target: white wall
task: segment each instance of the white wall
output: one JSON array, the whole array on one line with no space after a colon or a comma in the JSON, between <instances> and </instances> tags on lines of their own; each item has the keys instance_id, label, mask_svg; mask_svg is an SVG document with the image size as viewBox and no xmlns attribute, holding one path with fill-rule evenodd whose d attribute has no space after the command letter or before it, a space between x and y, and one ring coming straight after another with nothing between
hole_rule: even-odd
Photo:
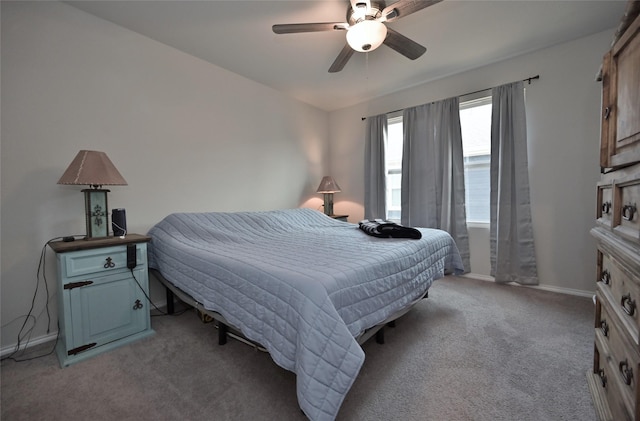
<instances>
[{"instance_id":1,"label":"white wall","mask_svg":"<svg viewBox=\"0 0 640 421\"><path fill-rule=\"evenodd\" d=\"M361 120L362 116L374 115L450 97L522 79L539 74L541 78L526 87L529 163L533 223L540 283L549 288L591 291L595 288L595 240L588 235L595 218L595 186L599 178L598 152L599 148L600 84L594 81L603 55L608 50L613 34L611 30L466 72L389 95L369 102L330 113L331 173L344 190L335 196L336 213L349 214L351 222L363 218L363 167L365 122ZM487 229L470 229L471 255L471 272L489 275ZM429 59L428 52L422 59Z\"/></svg>"},{"instance_id":2,"label":"white wall","mask_svg":"<svg viewBox=\"0 0 640 421\"><path fill-rule=\"evenodd\" d=\"M325 170L328 139L328 114L256 83L59 2L2 2L1 97L1 299L2 347L16 343L17 332L29 307L36 285L36 271L41 250L46 241L54 237L84 233L84 204L80 186L62 186L55 183L81 148L105 151L130 185L111 187L109 208L126 207L129 232L145 233L152 225L171 212L261 210L307 206L317 208L322 200L314 192ZM52 334L56 329L54 254L49 250L46 271L51 292ZM45 335L46 321L42 315L32 337ZM42 284L34 313L43 315L44 303Z\"/></svg>"}]
</instances>

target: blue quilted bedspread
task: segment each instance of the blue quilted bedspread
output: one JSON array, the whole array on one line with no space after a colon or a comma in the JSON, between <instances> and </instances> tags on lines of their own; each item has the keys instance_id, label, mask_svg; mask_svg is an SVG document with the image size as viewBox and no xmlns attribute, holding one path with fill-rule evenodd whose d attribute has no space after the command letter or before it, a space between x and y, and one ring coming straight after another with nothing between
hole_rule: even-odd
<instances>
[{"instance_id":1,"label":"blue quilted bedspread","mask_svg":"<svg viewBox=\"0 0 640 421\"><path fill-rule=\"evenodd\" d=\"M463 268L457 248L447 232L420 228L422 239L383 239L366 235L354 224L337 221L311 209L293 209L279 211L224 213L179 213L169 215L149 231L152 240L149 246L150 267L159 270L164 277L203 304L206 309L217 311L249 338L265 346L276 364L297 374L297 394L300 407L312 421L334 420L364 361L364 353L355 338L367 329L382 322L420 297L447 270L462 272Z\"/></svg>"}]
</instances>

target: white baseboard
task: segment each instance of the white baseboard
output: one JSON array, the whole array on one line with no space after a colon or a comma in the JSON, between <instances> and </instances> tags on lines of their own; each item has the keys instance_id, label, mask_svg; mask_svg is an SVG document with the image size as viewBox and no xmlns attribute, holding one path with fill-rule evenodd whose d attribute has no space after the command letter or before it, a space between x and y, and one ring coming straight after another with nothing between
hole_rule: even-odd
<instances>
[{"instance_id":1,"label":"white baseboard","mask_svg":"<svg viewBox=\"0 0 640 421\"><path fill-rule=\"evenodd\" d=\"M509 285L524 287L548 291L565 294L584 297L592 298L595 293L594 291L587 291L575 289L559 287L551 285L546 285L542 284L537 286L521 285L514 283L510 283ZM485 275L479 274L468 273L460 276L484 281L495 282L494 277Z\"/></svg>"},{"instance_id":2,"label":"white baseboard","mask_svg":"<svg viewBox=\"0 0 640 421\"><path fill-rule=\"evenodd\" d=\"M37 345L52 341L56 339L58 333L57 331L52 333L44 335L31 339L26 343L21 344L17 352L22 351ZM0 349L0 358L4 358L6 356L16 351L17 342ZM155 305L161 309L166 309L166 299L158 302L154 302ZM155 306L150 305L151 309L155 311Z\"/></svg>"},{"instance_id":3,"label":"white baseboard","mask_svg":"<svg viewBox=\"0 0 640 421\"><path fill-rule=\"evenodd\" d=\"M52 333L51 333L31 339L26 343L21 344L17 352L19 352L31 347L48 342L56 340L57 335L57 331ZM4 358L5 356L9 355L15 351L17 344L12 344L14 345L7 346L0 349L0 358Z\"/></svg>"},{"instance_id":4,"label":"white baseboard","mask_svg":"<svg viewBox=\"0 0 640 421\"><path fill-rule=\"evenodd\" d=\"M468 274L458 275L461 277L469 278L473 279L486 281L490 282L494 282L495 281L494 277L486 275L480 274L470 273L466 273Z\"/></svg>"}]
</instances>

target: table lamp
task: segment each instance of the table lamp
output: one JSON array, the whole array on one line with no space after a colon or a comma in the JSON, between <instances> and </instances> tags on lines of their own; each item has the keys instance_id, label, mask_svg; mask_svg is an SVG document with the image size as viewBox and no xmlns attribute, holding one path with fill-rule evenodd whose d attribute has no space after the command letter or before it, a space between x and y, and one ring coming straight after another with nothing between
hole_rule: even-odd
<instances>
[{"instance_id":1,"label":"table lamp","mask_svg":"<svg viewBox=\"0 0 640 421\"><path fill-rule=\"evenodd\" d=\"M329 176L324 176L317 190L317 193L324 193L324 212L326 215L333 216L333 193L340 192L341 190L340 188L333 178Z\"/></svg>"},{"instance_id":2,"label":"table lamp","mask_svg":"<svg viewBox=\"0 0 640 421\"><path fill-rule=\"evenodd\" d=\"M127 185L127 183L104 152L85 150L81 150L76 156L57 183L57 184L80 185L87 185L91 188L81 190L85 197L86 235L85 240L107 237L109 232L107 194L110 190L101 188L105 185Z\"/></svg>"}]
</instances>

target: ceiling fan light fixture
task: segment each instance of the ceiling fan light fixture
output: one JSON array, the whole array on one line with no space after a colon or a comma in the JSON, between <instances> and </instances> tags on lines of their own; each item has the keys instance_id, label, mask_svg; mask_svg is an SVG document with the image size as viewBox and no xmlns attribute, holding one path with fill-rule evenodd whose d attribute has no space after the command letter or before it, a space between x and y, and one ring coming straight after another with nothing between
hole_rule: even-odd
<instances>
[{"instance_id":1,"label":"ceiling fan light fixture","mask_svg":"<svg viewBox=\"0 0 640 421\"><path fill-rule=\"evenodd\" d=\"M379 47L384 41L387 34L387 27L381 22L373 20L364 20L349 28L346 36L348 44L355 50L361 52L365 52L372 51Z\"/></svg>"}]
</instances>

